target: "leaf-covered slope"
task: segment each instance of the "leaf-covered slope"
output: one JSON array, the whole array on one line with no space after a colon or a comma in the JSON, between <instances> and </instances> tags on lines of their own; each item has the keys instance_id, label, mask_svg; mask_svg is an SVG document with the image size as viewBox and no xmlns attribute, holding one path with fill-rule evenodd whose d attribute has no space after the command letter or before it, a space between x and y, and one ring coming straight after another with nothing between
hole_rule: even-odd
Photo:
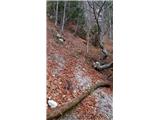
<instances>
[{"instance_id":1,"label":"leaf-covered slope","mask_svg":"<svg viewBox=\"0 0 160 120\"><path fill-rule=\"evenodd\" d=\"M98 59L98 50L94 49L91 51L90 49L90 54L86 54L86 47L85 40L75 36L67 30L64 30L64 35L65 42L63 43L57 43L54 36L55 32L58 31L58 28L55 28L53 23L51 21L47 21L47 96L49 96L58 103L58 106L62 106L67 103L78 97L80 95L89 87L100 81L104 81L107 77L105 75L99 72L98 72L92 68L92 59L90 58L97 59ZM94 92L85 99L76 107L68 113L67 113L58 119L60 120L91 120L95 119L102 120L111 119L112 117L111 113L112 109L112 91L108 88L98 89L99 94L97 91ZM47 108L47 113L51 112L51 109ZM111 107L106 107L109 105ZM99 95L101 92L101 96ZM109 101L111 102L106 102Z\"/></svg>"}]
</instances>

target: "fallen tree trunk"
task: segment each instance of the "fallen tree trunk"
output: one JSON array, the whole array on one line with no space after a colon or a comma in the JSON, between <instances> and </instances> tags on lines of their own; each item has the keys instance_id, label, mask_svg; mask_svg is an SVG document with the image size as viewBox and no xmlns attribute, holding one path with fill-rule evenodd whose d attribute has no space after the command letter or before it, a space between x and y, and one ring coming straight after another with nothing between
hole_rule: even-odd
<instances>
[{"instance_id":1,"label":"fallen tree trunk","mask_svg":"<svg viewBox=\"0 0 160 120\"><path fill-rule=\"evenodd\" d=\"M70 102L66 104L63 106L58 107L51 112L47 114L47 120L52 120L62 115L66 112L71 109L79 103L85 98L92 92L98 88L101 87L105 87L110 86L113 84L109 81L105 81L107 82L100 82L90 87L83 93L78 97L74 99Z\"/></svg>"}]
</instances>

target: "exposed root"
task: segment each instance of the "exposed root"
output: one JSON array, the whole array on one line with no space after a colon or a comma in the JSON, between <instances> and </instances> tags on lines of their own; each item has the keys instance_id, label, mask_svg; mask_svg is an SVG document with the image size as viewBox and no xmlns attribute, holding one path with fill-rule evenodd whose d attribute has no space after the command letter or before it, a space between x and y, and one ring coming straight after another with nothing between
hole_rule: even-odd
<instances>
[{"instance_id":1,"label":"exposed root","mask_svg":"<svg viewBox=\"0 0 160 120\"><path fill-rule=\"evenodd\" d=\"M108 69L109 68L113 67L113 62L108 64L102 64L99 62L95 62L94 64L93 62L93 67L98 70Z\"/></svg>"}]
</instances>

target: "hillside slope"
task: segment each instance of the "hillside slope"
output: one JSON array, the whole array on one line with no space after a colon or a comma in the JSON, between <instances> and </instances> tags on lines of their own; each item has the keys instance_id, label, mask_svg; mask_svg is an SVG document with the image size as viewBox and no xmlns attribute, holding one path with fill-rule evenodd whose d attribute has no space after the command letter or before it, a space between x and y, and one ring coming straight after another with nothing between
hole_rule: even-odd
<instances>
[{"instance_id":1,"label":"hillside slope","mask_svg":"<svg viewBox=\"0 0 160 120\"><path fill-rule=\"evenodd\" d=\"M98 60L99 56L98 55L99 49L91 47L90 48L89 54L86 54L86 44L85 40L73 35L69 30L64 29L64 33L65 43L57 43L53 35L59 28L55 28L53 22L47 20L47 96L49 96L58 103L58 106L62 106L76 98L80 95L89 87L99 81L104 81L110 78L110 74L112 74L112 70L106 70L102 72L99 72L93 69L92 64L93 61ZM77 106L59 118L59 120L112 120L112 90L109 88L99 88L86 98ZM112 43L108 42L110 43L106 43L107 48L109 49L112 54ZM51 108L47 108L47 113L51 112ZM110 61L113 59L110 57L106 60Z\"/></svg>"}]
</instances>

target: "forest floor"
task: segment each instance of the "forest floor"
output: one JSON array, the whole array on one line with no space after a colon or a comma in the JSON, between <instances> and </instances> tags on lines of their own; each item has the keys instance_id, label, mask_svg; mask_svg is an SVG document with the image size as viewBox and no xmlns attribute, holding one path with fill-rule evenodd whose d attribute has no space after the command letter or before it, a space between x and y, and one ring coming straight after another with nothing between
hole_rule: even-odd
<instances>
[{"instance_id":1,"label":"forest floor","mask_svg":"<svg viewBox=\"0 0 160 120\"><path fill-rule=\"evenodd\" d=\"M99 60L99 55L100 49L94 47L90 45L88 54L86 54L86 44L85 40L77 36L74 36L72 32L68 30L69 27L65 29L63 35L66 41L62 44L57 43L53 37L53 33L59 29L55 27L53 22L47 19L47 97L51 96L52 99L58 103L58 106L62 106L80 95L90 86L98 82L99 81L103 81L108 80L112 81L113 77L112 69L105 70L101 72L96 71L92 66L93 61ZM62 116L57 119L59 120L113 120L112 111L112 103L113 99L112 92L112 88L108 88L104 87L105 88L99 88L94 91L75 107L71 110L66 113ZM106 62L112 62L112 41L106 39L105 47L110 51L110 55ZM47 113L51 112L51 109L47 107Z\"/></svg>"}]
</instances>

